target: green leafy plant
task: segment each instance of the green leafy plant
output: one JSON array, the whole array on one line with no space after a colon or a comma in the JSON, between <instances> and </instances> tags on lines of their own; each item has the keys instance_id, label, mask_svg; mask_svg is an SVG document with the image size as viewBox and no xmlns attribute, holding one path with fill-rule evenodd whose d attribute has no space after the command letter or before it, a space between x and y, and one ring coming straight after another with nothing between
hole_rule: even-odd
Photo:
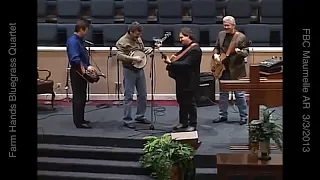
<instances>
[{"instance_id":1,"label":"green leafy plant","mask_svg":"<svg viewBox=\"0 0 320 180\"><path fill-rule=\"evenodd\" d=\"M143 138L148 141L144 145L143 149L144 153L141 158L140 161L143 167L150 171L153 177L158 180L170 180L171 172L173 165L177 165L182 172L184 168L190 167L190 165L194 156L195 151L192 147L186 144L180 143L172 139L170 134L165 134L160 137L150 136Z\"/></svg>"},{"instance_id":2,"label":"green leafy plant","mask_svg":"<svg viewBox=\"0 0 320 180\"><path fill-rule=\"evenodd\" d=\"M260 116L259 120L253 120L249 123L250 141L251 143L268 142L272 139L277 145L280 149L282 151L283 136L282 131L283 129L281 124L280 124L276 122L280 119L276 117L276 119L272 117L272 112L273 114L275 110L271 111L267 108L263 106L260 110Z\"/></svg>"}]
</instances>

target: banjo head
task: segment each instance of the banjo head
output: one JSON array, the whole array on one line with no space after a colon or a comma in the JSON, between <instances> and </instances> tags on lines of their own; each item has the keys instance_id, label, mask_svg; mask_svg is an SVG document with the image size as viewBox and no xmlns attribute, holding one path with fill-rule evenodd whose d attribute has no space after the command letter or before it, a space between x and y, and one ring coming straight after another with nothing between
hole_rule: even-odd
<instances>
[{"instance_id":1,"label":"banjo head","mask_svg":"<svg viewBox=\"0 0 320 180\"><path fill-rule=\"evenodd\" d=\"M142 58L142 61L140 62L134 62L133 65L134 67L140 69L145 67L147 63L147 57L145 53L141 51L137 50L135 51L133 51L130 56L133 57L137 57L137 56Z\"/></svg>"}]
</instances>

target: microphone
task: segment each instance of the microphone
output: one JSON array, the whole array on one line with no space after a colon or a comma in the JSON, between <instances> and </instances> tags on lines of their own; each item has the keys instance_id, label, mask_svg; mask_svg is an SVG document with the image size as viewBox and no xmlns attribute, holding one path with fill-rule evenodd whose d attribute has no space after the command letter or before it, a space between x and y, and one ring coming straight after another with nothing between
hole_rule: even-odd
<instances>
[{"instance_id":1,"label":"microphone","mask_svg":"<svg viewBox=\"0 0 320 180\"><path fill-rule=\"evenodd\" d=\"M87 40L84 40L84 42L88 44L93 45L94 43Z\"/></svg>"}]
</instances>

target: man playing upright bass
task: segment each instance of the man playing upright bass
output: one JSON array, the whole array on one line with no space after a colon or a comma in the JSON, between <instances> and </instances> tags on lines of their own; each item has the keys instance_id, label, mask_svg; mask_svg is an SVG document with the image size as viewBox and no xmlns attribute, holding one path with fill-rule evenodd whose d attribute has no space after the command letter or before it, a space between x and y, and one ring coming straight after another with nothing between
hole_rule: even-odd
<instances>
[{"instance_id":1,"label":"man playing upright bass","mask_svg":"<svg viewBox=\"0 0 320 180\"><path fill-rule=\"evenodd\" d=\"M223 20L224 31L221 31L218 36L212 58L211 68L213 75L216 79L225 80L236 80L242 77L246 77L245 61L243 59L249 55L248 41L246 37L243 33L239 32L235 29L236 24L235 19L231 16L225 16ZM220 110L219 113L219 117L213 120L213 123L226 122L228 117L229 93L227 92L220 92L219 106ZM247 105L245 97L245 93L240 91L235 91L236 103L239 110L240 116L240 125L246 124L248 117Z\"/></svg>"}]
</instances>

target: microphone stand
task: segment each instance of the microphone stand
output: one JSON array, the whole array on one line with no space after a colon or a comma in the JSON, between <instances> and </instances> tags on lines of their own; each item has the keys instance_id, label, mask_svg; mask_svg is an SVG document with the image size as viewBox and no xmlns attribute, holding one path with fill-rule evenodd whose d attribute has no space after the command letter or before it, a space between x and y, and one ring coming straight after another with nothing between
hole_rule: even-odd
<instances>
[{"instance_id":1,"label":"microphone stand","mask_svg":"<svg viewBox=\"0 0 320 180\"><path fill-rule=\"evenodd\" d=\"M106 77L107 81L107 92L109 95L109 77L108 79L109 75L109 61L112 57L112 46L110 46L109 54L107 58L107 73ZM106 103L102 104L99 104L95 106L98 108L107 108L111 107L110 104Z\"/></svg>"},{"instance_id":2,"label":"microphone stand","mask_svg":"<svg viewBox=\"0 0 320 180\"><path fill-rule=\"evenodd\" d=\"M90 102L90 83L87 83L87 97L86 104L89 104ZM89 64L91 64L91 60L92 56L91 51L91 43L88 43L85 41L88 45L88 49L89 59Z\"/></svg>"},{"instance_id":3,"label":"microphone stand","mask_svg":"<svg viewBox=\"0 0 320 180\"><path fill-rule=\"evenodd\" d=\"M161 129L155 129L154 111L154 72L155 66L154 59L155 45L153 45L152 48L152 52L150 56L151 58L150 79L151 77L151 105L150 109L151 113L151 120L150 118L151 123L148 129L144 128L145 129L136 129L136 131L143 130L149 130L153 131L155 130L165 132L172 132L167 130ZM157 134L155 133L150 133L153 134Z\"/></svg>"},{"instance_id":4,"label":"microphone stand","mask_svg":"<svg viewBox=\"0 0 320 180\"><path fill-rule=\"evenodd\" d=\"M69 61L67 67L66 71L67 69L66 73L67 71L66 76L66 83L65 85L66 97L61 101L66 102L68 103L71 102L72 99L69 97L69 84L70 70L70 66Z\"/></svg>"},{"instance_id":5,"label":"microphone stand","mask_svg":"<svg viewBox=\"0 0 320 180\"><path fill-rule=\"evenodd\" d=\"M113 104L119 106L123 105L123 103L120 99L120 63L118 59L117 60L117 82L116 86L117 94L117 101L114 101Z\"/></svg>"}]
</instances>

